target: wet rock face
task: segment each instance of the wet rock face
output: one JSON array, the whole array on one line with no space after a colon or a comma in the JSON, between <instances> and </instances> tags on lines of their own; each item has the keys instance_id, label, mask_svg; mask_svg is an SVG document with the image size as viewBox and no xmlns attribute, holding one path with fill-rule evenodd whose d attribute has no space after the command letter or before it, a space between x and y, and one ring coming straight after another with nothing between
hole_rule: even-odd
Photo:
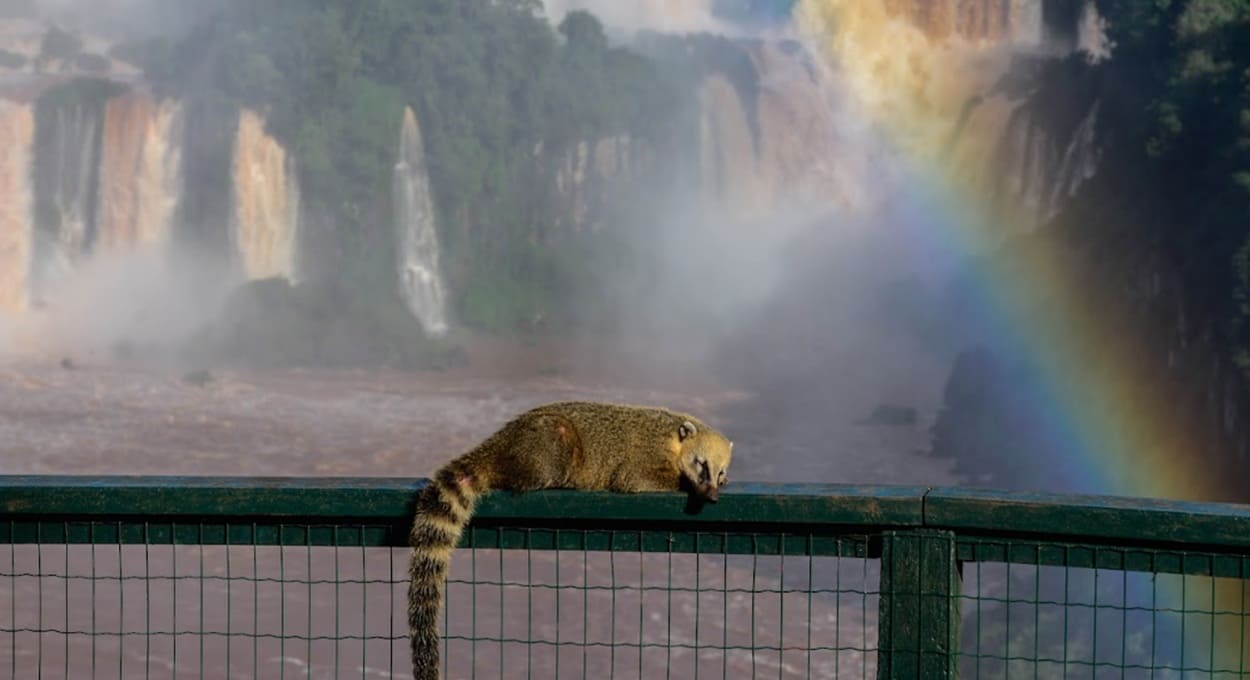
<instances>
[{"instance_id":1,"label":"wet rock face","mask_svg":"<svg viewBox=\"0 0 1250 680\"><path fill-rule=\"evenodd\" d=\"M931 452L936 457L954 459L954 472L970 477L974 483L987 482L999 486L1021 486L1030 483L1019 464L1021 456L1006 453L1016 449L1023 442L1033 441L1033 437L1024 435L1021 426L1027 418L1028 409L1025 384L1013 379L1012 372L997 354L983 346L960 352L955 361L945 388L942 406L932 430L933 442Z\"/></svg>"}]
</instances>

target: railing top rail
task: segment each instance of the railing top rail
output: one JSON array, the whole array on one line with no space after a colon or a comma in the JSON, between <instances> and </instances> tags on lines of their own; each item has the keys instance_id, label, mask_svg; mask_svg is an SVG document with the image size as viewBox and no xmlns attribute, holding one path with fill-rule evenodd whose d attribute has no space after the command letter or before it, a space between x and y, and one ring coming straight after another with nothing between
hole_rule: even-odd
<instances>
[{"instance_id":1,"label":"railing top rail","mask_svg":"<svg viewBox=\"0 0 1250 680\"><path fill-rule=\"evenodd\" d=\"M925 497L924 520L926 525L954 530L963 533L990 533L998 535L1053 536L1089 542L1115 542L1139 545L1202 547L1217 550L1243 551L1250 547L1250 505L1227 503L1203 503L1117 496L1015 492L960 488L933 488Z\"/></svg>"},{"instance_id":2,"label":"railing top rail","mask_svg":"<svg viewBox=\"0 0 1250 680\"><path fill-rule=\"evenodd\" d=\"M305 520L353 519L386 522L411 518L413 500L427 480L394 478L134 476L0 476L0 513L11 515L97 515L116 516L154 514L222 519L232 517L298 517ZM474 517L478 521L538 520L545 518L580 518L609 521L670 523L675 521L702 524L770 524L912 526L920 524L924 487L757 484L736 484L726 490L733 502L706 505L697 512L688 512L684 493L619 494L603 492L542 491L519 494L497 493L484 497Z\"/></svg>"},{"instance_id":3,"label":"railing top rail","mask_svg":"<svg viewBox=\"0 0 1250 680\"><path fill-rule=\"evenodd\" d=\"M1169 501L1121 497L995 491L978 489L848 485L736 483L725 491L720 502L691 512L682 493L624 494L557 491L489 495L481 502L474 522L482 524L530 524L560 526L572 520L598 525L645 524L652 528L679 527L701 531L741 530L816 531L835 527L854 530L929 527L998 536L1086 542L1106 542L1145 547L1187 547L1242 552L1250 547L1250 505ZM220 521L295 518L310 523L349 520L401 525L410 519L413 499L426 480L387 478L134 476L0 476L0 518L104 518L154 516Z\"/></svg>"}]
</instances>

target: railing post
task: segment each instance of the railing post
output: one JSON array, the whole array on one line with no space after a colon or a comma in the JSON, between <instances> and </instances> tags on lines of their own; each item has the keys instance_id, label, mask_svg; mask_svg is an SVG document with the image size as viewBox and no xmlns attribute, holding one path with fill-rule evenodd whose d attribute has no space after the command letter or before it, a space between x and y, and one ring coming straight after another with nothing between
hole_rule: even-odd
<instances>
[{"instance_id":1,"label":"railing post","mask_svg":"<svg viewBox=\"0 0 1250 680\"><path fill-rule=\"evenodd\" d=\"M961 577L955 554L954 532L928 529L884 532L880 564L879 637L878 650L878 678L884 680L957 678L957 653L959 641L959 600Z\"/></svg>"}]
</instances>

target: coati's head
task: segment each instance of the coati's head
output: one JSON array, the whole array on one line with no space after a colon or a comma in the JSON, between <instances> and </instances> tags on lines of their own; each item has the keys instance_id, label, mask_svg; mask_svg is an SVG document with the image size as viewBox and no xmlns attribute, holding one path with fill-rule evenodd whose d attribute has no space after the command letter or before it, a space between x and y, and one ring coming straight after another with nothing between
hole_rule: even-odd
<instances>
[{"instance_id":1,"label":"coati's head","mask_svg":"<svg viewBox=\"0 0 1250 680\"><path fill-rule=\"evenodd\" d=\"M679 458L682 473L696 494L708 501L717 502L720 490L728 483L727 471L731 462L733 443L718 431L692 419L687 419L682 421L678 428L677 436L680 453Z\"/></svg>"}]
</instances>

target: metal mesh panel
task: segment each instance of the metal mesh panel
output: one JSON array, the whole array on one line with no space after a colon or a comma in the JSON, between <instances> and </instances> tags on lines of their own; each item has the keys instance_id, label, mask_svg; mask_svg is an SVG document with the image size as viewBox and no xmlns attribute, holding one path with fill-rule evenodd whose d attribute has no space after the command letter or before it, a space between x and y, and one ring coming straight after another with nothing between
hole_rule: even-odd
<instances>
[{"instance_id":1,"label":"metal mesh panel","mask_svg":"<svg viewBox=\"0 0 1250 680\"><path fill-rule=\"evenodd\" d=\"M1218 554L1052 542L1011 541L967 538L960 540L959 554L986 560L965 565L961 609L963 625L959 664L962 678L1046 677L1144 678L1246 678L1245 635L1248 623L1244 608L1248 559Z\"/></svg>"},{"instance_id":2,"label":"metal mesh panel","mask_svg":"<svg viewBox=\"0 0 1250 680\"><path fill-rule=\"evenodd\" d=\"M782 678L874 677L878 593L876 561L864 558L866 540L849 538L837 544L836 556L708 554L593 550L478 550L454 556L448 590L447 625L444 635L448 677ZM587 534L576 530L562 530L562 544L582 542Z\"/></svg>"},{"instance_id":3,"label":"metal mesh panel","mask_svg":"<svg viewBox=\"0 0 1250 680\"><path fill-rule=\"evenodd\" d=\"M410 672L405 614L408 550L361 541L372 533L379 544L389 542L388 527L282 525L273 529L288 545L233 544L267 535L255 526L139 524L41 522L33 534L63 542L0 545L0 672L15 678L335 678L408 677ZM823 555L642 552L635 550L532 549L529 536L520 549L466 548L455 552L448 584L444 636L445 678L725 677L870 677L876 674L877 562L866 558L865 537L825 542ZM638 546L666 536L652 532L589 532L561 529L558 545L592 544L589 534L606 534L607 545ZM791 544L812 544L810 537L794 536ZM725 536L712 543L732 545Z\"/></svg>"},{"instance_id":4,"label":"metal mesh panel","mask_svg":"<svg viewBox=\"0 0 1250 680\"><path fill-rule=\"evenodd\" d=\"M407 631L402 619L406 551L384 547L278 546L273 545L73 544L0 545L0 638L0 666L16 678L374 677L410 667L399 641ZM211 534L221 526L191 525L196 536ZM98 525L96 533L115 535L120 525Z\"/></svg>"}]
</instances>

